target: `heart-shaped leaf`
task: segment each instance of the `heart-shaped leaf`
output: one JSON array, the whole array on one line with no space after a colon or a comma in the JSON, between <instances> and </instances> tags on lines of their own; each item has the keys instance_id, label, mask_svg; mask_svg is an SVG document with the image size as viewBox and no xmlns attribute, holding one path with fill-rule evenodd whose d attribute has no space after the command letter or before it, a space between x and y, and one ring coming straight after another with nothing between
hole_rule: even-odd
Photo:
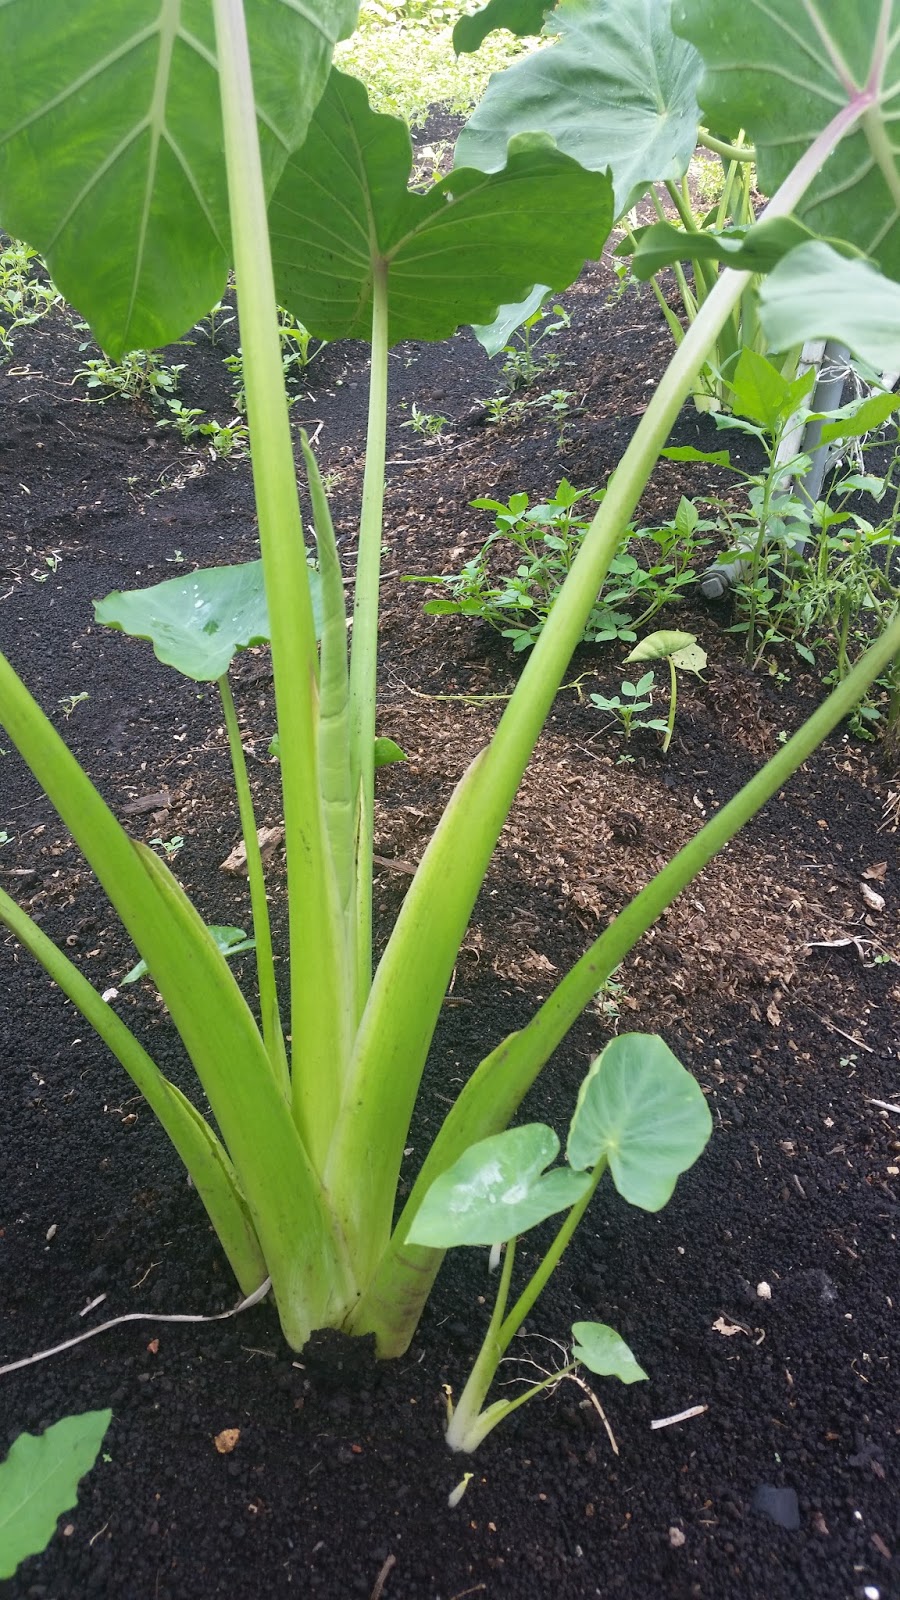
<instances>
[{"instance_id":1,"label":"heart-shaped leaf","mask_svg":"<svg viewBox=\"0 0 900 1600\"><path fill-rule=\"evenodd\" d=\"M591 1371L600 1376L615 1376L626 1384L648 1379L648 1375L638 1364L630 1348L616 1331L607 1325L594 1322L576 1322L572 1327L574 1357Z\"/></svg>"},{"instance_id":2,"label":"heart-shaped leaf","mask_svg":"<svg viewBox=\"0 0 900 1600\"><path fill-rule=\"evenodd\" d=\"M900 56L895 48L900 22L900 0L780 0L776 5L757 0L673 0L672 26L700 52L706 69L697 94L709 125L719 132L734 133L742 127L756 147L759 187L772 195L804 151L845 105L858 106L861 115L853 133L843 139L826 161L796 208L797 215L817 234L849 241L873 258L889 277L900 278L900 152L895 135L900 89ZM804 335L798 332L788 343L800 343Z\"/></svg>"},{"instance_id":3,"label":"heart-shaped leaf","mask_svg":"<svg viewBox=\"0 0 900 1600\"><path fill-rule=\"evenodd\" d=\"M96 621L136 637L151 640L157 658L195 681L215 680L226 672L237 650L269 642L269 626L262 561L198 570L141 590L115 591L94 604ZM317 632L321 629L318 573L309 570Z\"/></svg>"},{"instance_id":4,"label":"heart-shaped leaf","mask_svg":"<svg viewBox=\"0 0 900 1600\"><path fill-rule=\"evenodd\" d=\"M304 145L287 163L269 210L278 297L317 338L370 338L373 276L387 273L390 343L405 339L437 340L449 337L459 325L492 321L500 304L522 300L538 279L559 290L574 282L585 260L600 253L612 222L611 189L606 176L587 172L538 134L511 143L504 171L491 175L476 170L456 170L423 194L408 190L412 161L409 132L400 120L371 111L363 85L333 69Z\"/></svg>"},{"instance_id":5,"label":"heart-shaped leaf","mask_svg":"<svg viewBox=\"0 0 900 1600\"><path fill-rule=\"evenodd\" d=\"M3 228L40 250L61 292L86 315L100 344L116 358L129 349L161 346L177 338L221 296L231 261L227 195L213 9L207 0L29 0L0 6L0 218ZM358 4L349 0L245 0L265 178L270 193L289 150L299 145L327 77L334 42L353 28Z\"/></svg>"},{"instance_id":6,"label":"heart-shaped leaf","mask_svg":"<svg viewBox=\"0 0 900 1600\"><path fill-rule=\"evenodd\" d=\"M246 938L245 930L230 926L208 925L207 930L212 937L218 949L228 958L255 948L256 944L255 938ZM145 975L149 970L146 961L141 960L123 977L119 980L119 987L132 984Z\"/></svg>"},{"instance_id":7,"label":"heart-shaped leaf","mask_svg":"<svg viewBox=\"0 0 900 1600\"><path fill-rule=\"evenodd\" d=\"M648 660L666 659L691 645L696 644L696 636L688 632L673 630L659 630L641 640L625 658L626 663Z\"/></svg>"},{"instance_id":8,"label":"heart-shaped leaf","mask_svg":"<svg viewBox=\"0 0 900 1600\"><path fill-rule=\"evenodd\" d=\"M561 149L593 171L609 170L614 184L616 217L623 215L653 180L678 179L685 173L696 144L699 115L696 93L701 67L697 53L671 32L669 0L616 0L616 4L598 4L593 0L564 0L552 16L553 29L561 34L555 43L518 60L502 73L496 74L457 143L456 162L494 172L502 166L511 134L539 130L550 135Z\"/></svg>"},{"instance_id":9,"label":"heart-shaped leaf","mask_svg":"<svg viewBox=\"0 0 900 1600\"><path fill-rule=\"evenodd\" d=\"M0 1466L0 1580L11 1578L22 1560L45 1549L53 1535L59 1515L76 1504L79 1480L93 1467L113 1413L107 1409L63 1418L38 1436L22 1433L15 1441L5 1461Z\"/></svg>"},{"instance_id":10,"label":"heart-shaped leaf","mask_svg":"<svg viewBox=\"0 0 900 1600\"><path fill-rule=\"evenodd\" d=\"M495 1245L509 1240L580 1200L591 1183L588 1175L562 1167L546 1173L545 1169L559 1152L559 1141L553 1130L544 1124L528 1124L487 1138L473 1145L429 1187L408 1234L409 1242L443 1249L461 1245Z\"/></svg>"},{"instance_id":11,"label":"heart-shaped leaf","mask_svg":"<svg viewBox=\"0 0 900 1600\"><path fill-rule=\"evenodd\" d=\"M567 1158L576 1170L591 1168L605 1155L616 1187L628 1202L651 1212L661 1209L671 1197L678 1176L696 1161L709 1139L712 1126L710 1113L701 1089L659 1036L634 1033L616 1036L593 1063L581 1087L569 1131Z\"/></svg>"},{"instance_id":12,"label":"heart-shaped leaf","mask_svg":"<svg viewBox=\"0 0 900 1600\"><path fill-rule=\"evenodd\" d=\"M705 669L708 663L708 653L696 642L673 652L670 658L676 669L691 672L698 675Z\"/></svg>"},{"instance_id":13,"label":"heart-shaped leaf","mask_svg":"<svg viewBox=\"0 0 900 1600\"><path fill-rule=\"evenodd\" d=\"M846 260L823 242L813 242L791 252L762 284L760 292L760 320L771 349L787 350L795 344L818 338L838 339L879 371L900 370L900 287L866 262Z\"/></svg>"}]
</instances>

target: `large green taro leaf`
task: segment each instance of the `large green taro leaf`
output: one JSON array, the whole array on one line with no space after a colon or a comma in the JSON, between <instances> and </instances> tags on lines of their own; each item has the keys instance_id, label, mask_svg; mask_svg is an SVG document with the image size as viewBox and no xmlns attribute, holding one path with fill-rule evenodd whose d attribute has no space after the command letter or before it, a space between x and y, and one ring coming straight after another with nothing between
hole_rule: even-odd
<instances>
[{"instance_id":1,"label":"large green taro leaf","mask_svg":"<svg viewBox=\"0 0 900 1600\"><path fill-rule=\"evenodd\" d=\"M443 1249L461 1245L495 1245L511 1239L581 1199L590 1184L589 1176L566 1167L544 1171L559 1152L559 1140L552 1128L536 1122L502 1132L475 1143L431 1185L415 1217L408 1237L409 1242Z\"/></svg>"},{"instance_id":2,"label":"large green taro leaf","mask_svg":"<svg viewBox=\"0 0 900 1600\"><path fill-rule=\"evenodd\" d=\"M2 0L0 7L0 226L39 249L62 293L86 315L99 342L115 358L128 349L160 346L178 337L220 297L230 262L230 237L213 13L210 0ZM358 5L351 0L245 0L265 176L270 192L289 152L300 143L328 73L334 41L352 29Z\"/></svg>"},{"instance_id":3,"label":"large green taro leaf","mask_svg":"<svg viewBox=\"0 0 900 1600\"><path fill-rule=\"evenodd\" d=\"M677 1177L696 1161L711 1134L711 1116L700 1087L659 1036L633 1033L615 1037L593 1064L581 1087L568 1138L567 1159L575 1169L592 1168L605 1155L613 1180L623 1199L650 1212L661 1209L672 1195Z\"/></svg>"},{"instance_id":4,"label":"large green taro leaf","mask_svg":"<svg viewBox=\"0 0 900 1600\"><path fill-rule=\"evenodd\" d=\"M838 339L879 371L900 370L900 287L866 262L846 260L822 242L810 242L790 252L766 279L760 290L760 320L771 349L783 350L798 342L824 338Z\"/></svg>"},{"instance_id":5,"label":"large green taro leaf","mask_svg":"<svg viewBox=\"0 0 900 1600\"><path fill-rule=\"evenodd\" d=\"M696 93L701 64L693 47L674 37L669 21L670 0L564 0L552 17L553 29L561 34L553 45L532 53L494 77L457 143L456 162L492 171L502 166L509 136L524 131L545 131L567 153L592 170L610 170L614 186L616 216L621 216L654 180L681 178L687 167L696 144L699 116Z\"/></svg>"},{"instance_id":6,"label":"large green taro leaf","mask_svg":"<svg viewBox=\"0 0 900 1600\"><path fill-rule=\"evenodd\" d=\"M896 130L900 109L900 0L704 0L673 0L673 26L700 51L706 69L698 93L706 119L717 131L732 132L742 127L756 146L760 188L772 195L801 155L843 107L856 103L863 115L856 131L844 138L809 187L796 212L815 233L850 241L874 258L888 276L900 278L900 168Z\"/></svg>"},{"instance_id":7,"label":"large green taro leaf","mask_svg":"<svg viewBox=\"0 0 900 1600\"><path fill-rule=\"evenodd\" d=\"M247 563L198 570L141 590L115 591L94 604L96 621L136 637L152 641L157 658L195 681L215 680L227 671L236 650L269 642L269 622L261 560ZM319 573L309 571L317 633L321 632Z\"/></svg>"},{"instance_id":8,"label":"large green taro leaf","mask_svg":"<svg viewBox=\"0 0 900 1600\"><path fill-rule=\"evenodd\" d=\"M512 141L504 170L491 175L459 168L424 194L408 190L412 159L408 129L400 120L371 111L363 84L333 69L303 147L288 161L269 209L278 298L319 338L371 337L373 274L387 272L390 343L405 339L437 340L449 337L461 324L491 322L500 304L521 300L538 280L559 291L575 280L585 260L600 254L612 222L611 188L605 175L587 172L542 136Z\"/></svg>"}]
</instances>

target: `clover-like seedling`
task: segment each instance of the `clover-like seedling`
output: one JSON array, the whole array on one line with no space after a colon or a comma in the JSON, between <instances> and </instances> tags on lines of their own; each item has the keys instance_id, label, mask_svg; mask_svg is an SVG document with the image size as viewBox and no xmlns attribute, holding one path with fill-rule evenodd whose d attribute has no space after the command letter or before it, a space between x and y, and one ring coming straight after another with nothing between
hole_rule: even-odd
<instances>
[{"instance_id":1,"label":"clover-like seedling","mask_svg":"<svg viewBox=\"0 0 900 1600\"><path fill-rule=\"evenodd\" d=\"M642 715L652 707L652 690L655 673L651 670L642 676L636 684L626 680L620 685L620 694L609 697L594 693L589 696L591 700L600 710L610 712L621 725L625 738L629 740L635 728L666 731L667 725L665 719L649 718Z\"/></svg>"}]
</instances>

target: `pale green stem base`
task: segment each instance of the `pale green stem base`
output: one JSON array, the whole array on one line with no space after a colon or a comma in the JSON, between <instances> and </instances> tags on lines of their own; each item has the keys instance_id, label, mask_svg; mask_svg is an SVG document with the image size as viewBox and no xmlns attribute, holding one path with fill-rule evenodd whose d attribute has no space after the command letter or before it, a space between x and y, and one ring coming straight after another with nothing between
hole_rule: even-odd
<instances>
[{"instance_id":1,"label":"pale green stem base","mask_svg":"<svg viewBox=\"0 0 900 1600\"><path fill-rule=\"evenodd\" d=\"M290 1099L290 1077L279 1011L264 871L251 792L235 705L227 673L217 680L220 693L231 758L243 838L245 847L254 932L263 1038L278 1081L286 1096Z\"/></svg>"},{"instance_id":2,"label":"pale green stem base","mask_svg":"<svg viewBox=\"0 0 900 1600\"><path fill-rule=\"evenodd\" d=\"M508 1243L496 1301L485 1339L459 1401L449 1420L446 1435L450 1449L472 1452L493 1427L535 1394L559 1379L559 1373L532 1387L512 1401L498 1401L482 1412L483 1404L505 1352L552 1275L584 1214L608 1165L604 1156L593 1171L591 1184L582 1199L568 1212L551 1245L508 1314L506 1308L513 1266L515 1239Z\"/></svg>"}]
</instances>

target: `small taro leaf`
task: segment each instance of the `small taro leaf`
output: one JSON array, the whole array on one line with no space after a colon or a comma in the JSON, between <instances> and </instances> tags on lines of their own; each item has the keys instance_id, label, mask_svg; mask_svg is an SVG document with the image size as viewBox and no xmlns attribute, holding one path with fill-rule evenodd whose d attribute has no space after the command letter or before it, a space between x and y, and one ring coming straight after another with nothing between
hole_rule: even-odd
<instances>
[{"instance_id":1,"label":"small taro leaf","mask_svg":"<svg viewBox=\"0 0 900 1600\"><path fill-rule=\"evenodd\" d=\"M88 318L99 344L115 359L128 350L162 346L181 336L221 296L232 259L213 7L203 0L27 0L0 6L0 217L3 229L38 248L62 294ZM245 0L264 176L270 194L288 151L300 144L329 70L333 44L355 26L357 4L348 0Z\"/></svg>"},{"instance_id":2,"label":"small taro leaf","mask_svg":"<svg viewBox=\"0 0 900 1600\"><path fill-rule=\"evenodd\" d=\"M582 1084L569 1132L567 1158L574 1169L593 1168L605 1154L615 1186L628 1202L651 1212L661 1209L671 1196L678 1176L695 1162L708 1141L712 1127L711 1116L700 1087L658 1035L622 1034L611 1041L592 1065Z\"/></svg>"},{"instance_id":3,"label":"small taro leaf","mask_svg":"<svg viewBox=\"0 0 900 1600\"><path fill-rule=\"evenodd\" d=\"M563 1168L544 1170L559 1152L559 1141L553 1130L544 1124L528 1124L489 1137L473 1145L430 1186L414 1219L407 1241L442 1249L460 1245L491 1245L505 1242L580 1200L591 1182L586 1174Z\"/></svg>"},{"instance_id":4,"label":"small taro leaf","mask_svg":"<svg viewBox=\"0 0 900 1600\"><path fill-rule=\"evenodd\" d=\"M696 674L701 673L706 667L708 663L708 653L696 642L690 645L672 652L670 660L678 670L686 670Z\"/></svg>"},{"instance_id":5,"label":"small taro leaf","mask_svg":"<svg viewBox=\"0 0 900 1600\"><path fill-rule=\"evenodd\" d=\"M94 604L96 621L131 635L152 641L157 658L195 681L214 680L226 672L237 649L269 642L269 625L261 560L245 564L198 570L142 590L114 592Z\"/></svg>"},{"instance_id":6,"label":"small taro leaf","mask_svg":"<svg viewBox=\"0 0 900 1600\"><path fill-rule=\"evenodd\" d=\"M900 288L868 263L844 259L825 243L813 242L790 252L760 287L760 321L771 349L786 350L796 344L819 338L838 339L880 371L900 369Z\"/></svg>"},{"instance_id":7,"label":"small taro leaf","mask_svg":"<svg viewBox=\"0 0 900 1600\"><path fill-rule=\"evenodd\" d=\"M376 737L374 744L374 765L376 769L389 764L406 761L408 756L395 741L386 737Z\"/></svg>"},{"instance_id":8,"label":"small taro leaf","mask_svg":"<svg viewBox=\"0 0 900 1600\"><path fill-rule=\"evenodd\" d=\"M557 0L488 0L488 4L473 15L459 17L453 31L453 48L457 55L476 51L490 32L502 28L520 37L534 36L541 32L546 14L553 9Z\"/></svg>"},{"instance_id":9,"label":"small taro leaf","mask_svg":"<svg viewBox=\"0 0 900 1600\"><path fill-rule=\"evenodd\" d=\"M23 1433L15 1441L5 1461L0 1466L0 1580L11 1578L22 1560L45 1549L53 1535L58 1517L76 1504L79 1481L94 1465L113 1413L107 1409L66 1417L36 1436Z\"/></svg>"},{"instance_id":10,"label":"small taro leaf","mask_svg":"<svg viewBox=\"0 0 900 1600\"><path fill-rule=\"evenodd\" d=\"M554 44L518 60L504 72L496 74L457 143L455 162L493 172L502 166L510 134L538 130L548 133L560 148L592 171L610 171L614 188L616 217L623 215L653 181L683 177L696 145L699 111L695 94L702 64L694 50L672 35L669 0L616 0L616 4L596 4L594 0L563 0L553 15L553 28L562 35Z\"/></svg>"},{"instance_id":11,"label":"small taro leaf","mask_svg":"<svg viewBox=\"0 0 900 1600\"><path fill-rule=\"evenodd\" d=\"M678 461L697 461L719 466L729 467L731 465L729 451L705 452L690 446L684 447L673 447L664 449L660 454L665 458Z\"/></svg>"},{"instance_id":12,"label":"small taro leaf","mask_svg":"<svg viewBox=\"0 0 900 1600\"><path fill-rule=\"evenodd\" d=\"M96 621L136 637L151 640L157 658L195 681L214 680L226 672L237 650L269 642L269 627L262 561L198 570L142 590L114 592L94 604ZM309 568L309 575L317 637L321 631L320 579L317 570Z\"/></svg>"},{"instance_id":13,"label":"small taro leaf","mask_svg":"<svg viewBox=\"0 0 900 1600\"><path fill-rule=\"evenodd\" d=\"M231 957L256 947L255 938L247 938L244 930L228 926L210 925L207 930L211 935L218 949L227 957ZM132 984L145 975L149 970L146 962L141 959L119 982L119 987Z\"/></svg>"},{"instance_id":14,"label":"small taro leaf","mask_svg":"<svg viewBox=\"0 0 900 1600\"><path fill-rule=\"evenodd\" d=\"M472 325L473 333L490 358L496 357L508 344L514 332L538 310L552 290L547 285L536 285L526 299L517 303L501 306L492 323Z\"/></svg>"},{"instance_id":15,"label":"small taro leaf","mask_svg":"<svg viewBox=\"0 0 900 1600\"><path fill-rule=\"evenodd\" d=\"M355 79L333 69L303 148L289 159L269 210L278 299L318 338L371 338L374 273L387 272L389 307L389 342L444 339L464 324L486 324L496 316L499 304L521 301L539 279L560 290L574 281L586 259L599 255L612 223L611 188L605 175L586 171L539 134L511 140L505 170L494 174L457 169L424 193L410 192L411 144L405 123L370 109L364 86Z\"/></svg>"},{"instance_id":16,"label":"small taro leaf","mask_svg":"<svg viewBox=\"0 0 900 1600\"><path fill-rule=\"evenodd\" d=\"M821 431L821 443L865 437L869 433L875 431L900 407L900 398L897 394L884 392L871 395L858 404L842 409L837 418L824 424Z\"/></svg>"},{"instance_id":17,"label":"small taro leaf","mask_svg":"<svg viewBox=\"0 0 900 1600\"><path fill-rule=\"evenodd\" d=\"M649 660L666 659L696 643L696 636L686 632L674 630L659 630L647 636L639 642L625 659L625 663Z\"/></svg>"},{"instance_id":18,"label":"small taro leaf","mask_svg":"<svg viewBox=\"0 0 900 1600\"><path fill-rule=\"evenodd\" d=\"M578 1322L572 1325L573 1356L591 1371L600 1376L615 1376L626 1384L648 1379L648 1375L638 1364L630 1348L616 1331L607 1325L594 1322Z\"/></svg>"},{"instance_id":19,"label":"small taro leaf","mask_svg":"<svg viewBox=\"0 0 900 1600\"><path fill-rule=\"evenodd\" d=\"M900 151L895 136L900 69L896 41L900 18L900 0L859 0L853 5L834 0L788 0L776 5L744 0L674 0L672 26L701 52L705 69L698 93L706 124L719 133L736 133L741 127L755 146L760 191L772 196L812 140L854 98L864 113L825 161L794 210L815 234L846 240L874 258L890 278L900 277ZM805 338L799 331L777 348L787 349ZM861 96L866 85L876 86L867 106Z\"/></svg>"},{"instance_id":20,"label":"small taro leaf","mask_svg":"<svg viewBox=\"0 0 900 1600\"><path fill-rule=\"evenodd\" d=\"M769 433L774 435L780 423L790 417L816 385L816 371L811 367L802 377L792 380L786 379L771 362L747 345L742 348L733 376L728 381L732 393L734 410L742 417L758 423Z\"/></svg>"},{"instance_id":21,"label":"small taro leaf","mask_svg":"<svg viewBox=\"0 0 900 1600\"><path fill-rule=\"evenodd\" d=\"M639 281L647 281L660 270L674 263L695 259L721 261L732 268L758 273L769 272L788 251L813 237L809 230L791 216L760 221L752 227L735 227L717 231L710 229L691 234L669 222L658 222L635 231L637 249L632 253L631 241L623 240L614 253L623 256L632 255L631 266L633 274Z\"/></svg>"}]
</instances>

